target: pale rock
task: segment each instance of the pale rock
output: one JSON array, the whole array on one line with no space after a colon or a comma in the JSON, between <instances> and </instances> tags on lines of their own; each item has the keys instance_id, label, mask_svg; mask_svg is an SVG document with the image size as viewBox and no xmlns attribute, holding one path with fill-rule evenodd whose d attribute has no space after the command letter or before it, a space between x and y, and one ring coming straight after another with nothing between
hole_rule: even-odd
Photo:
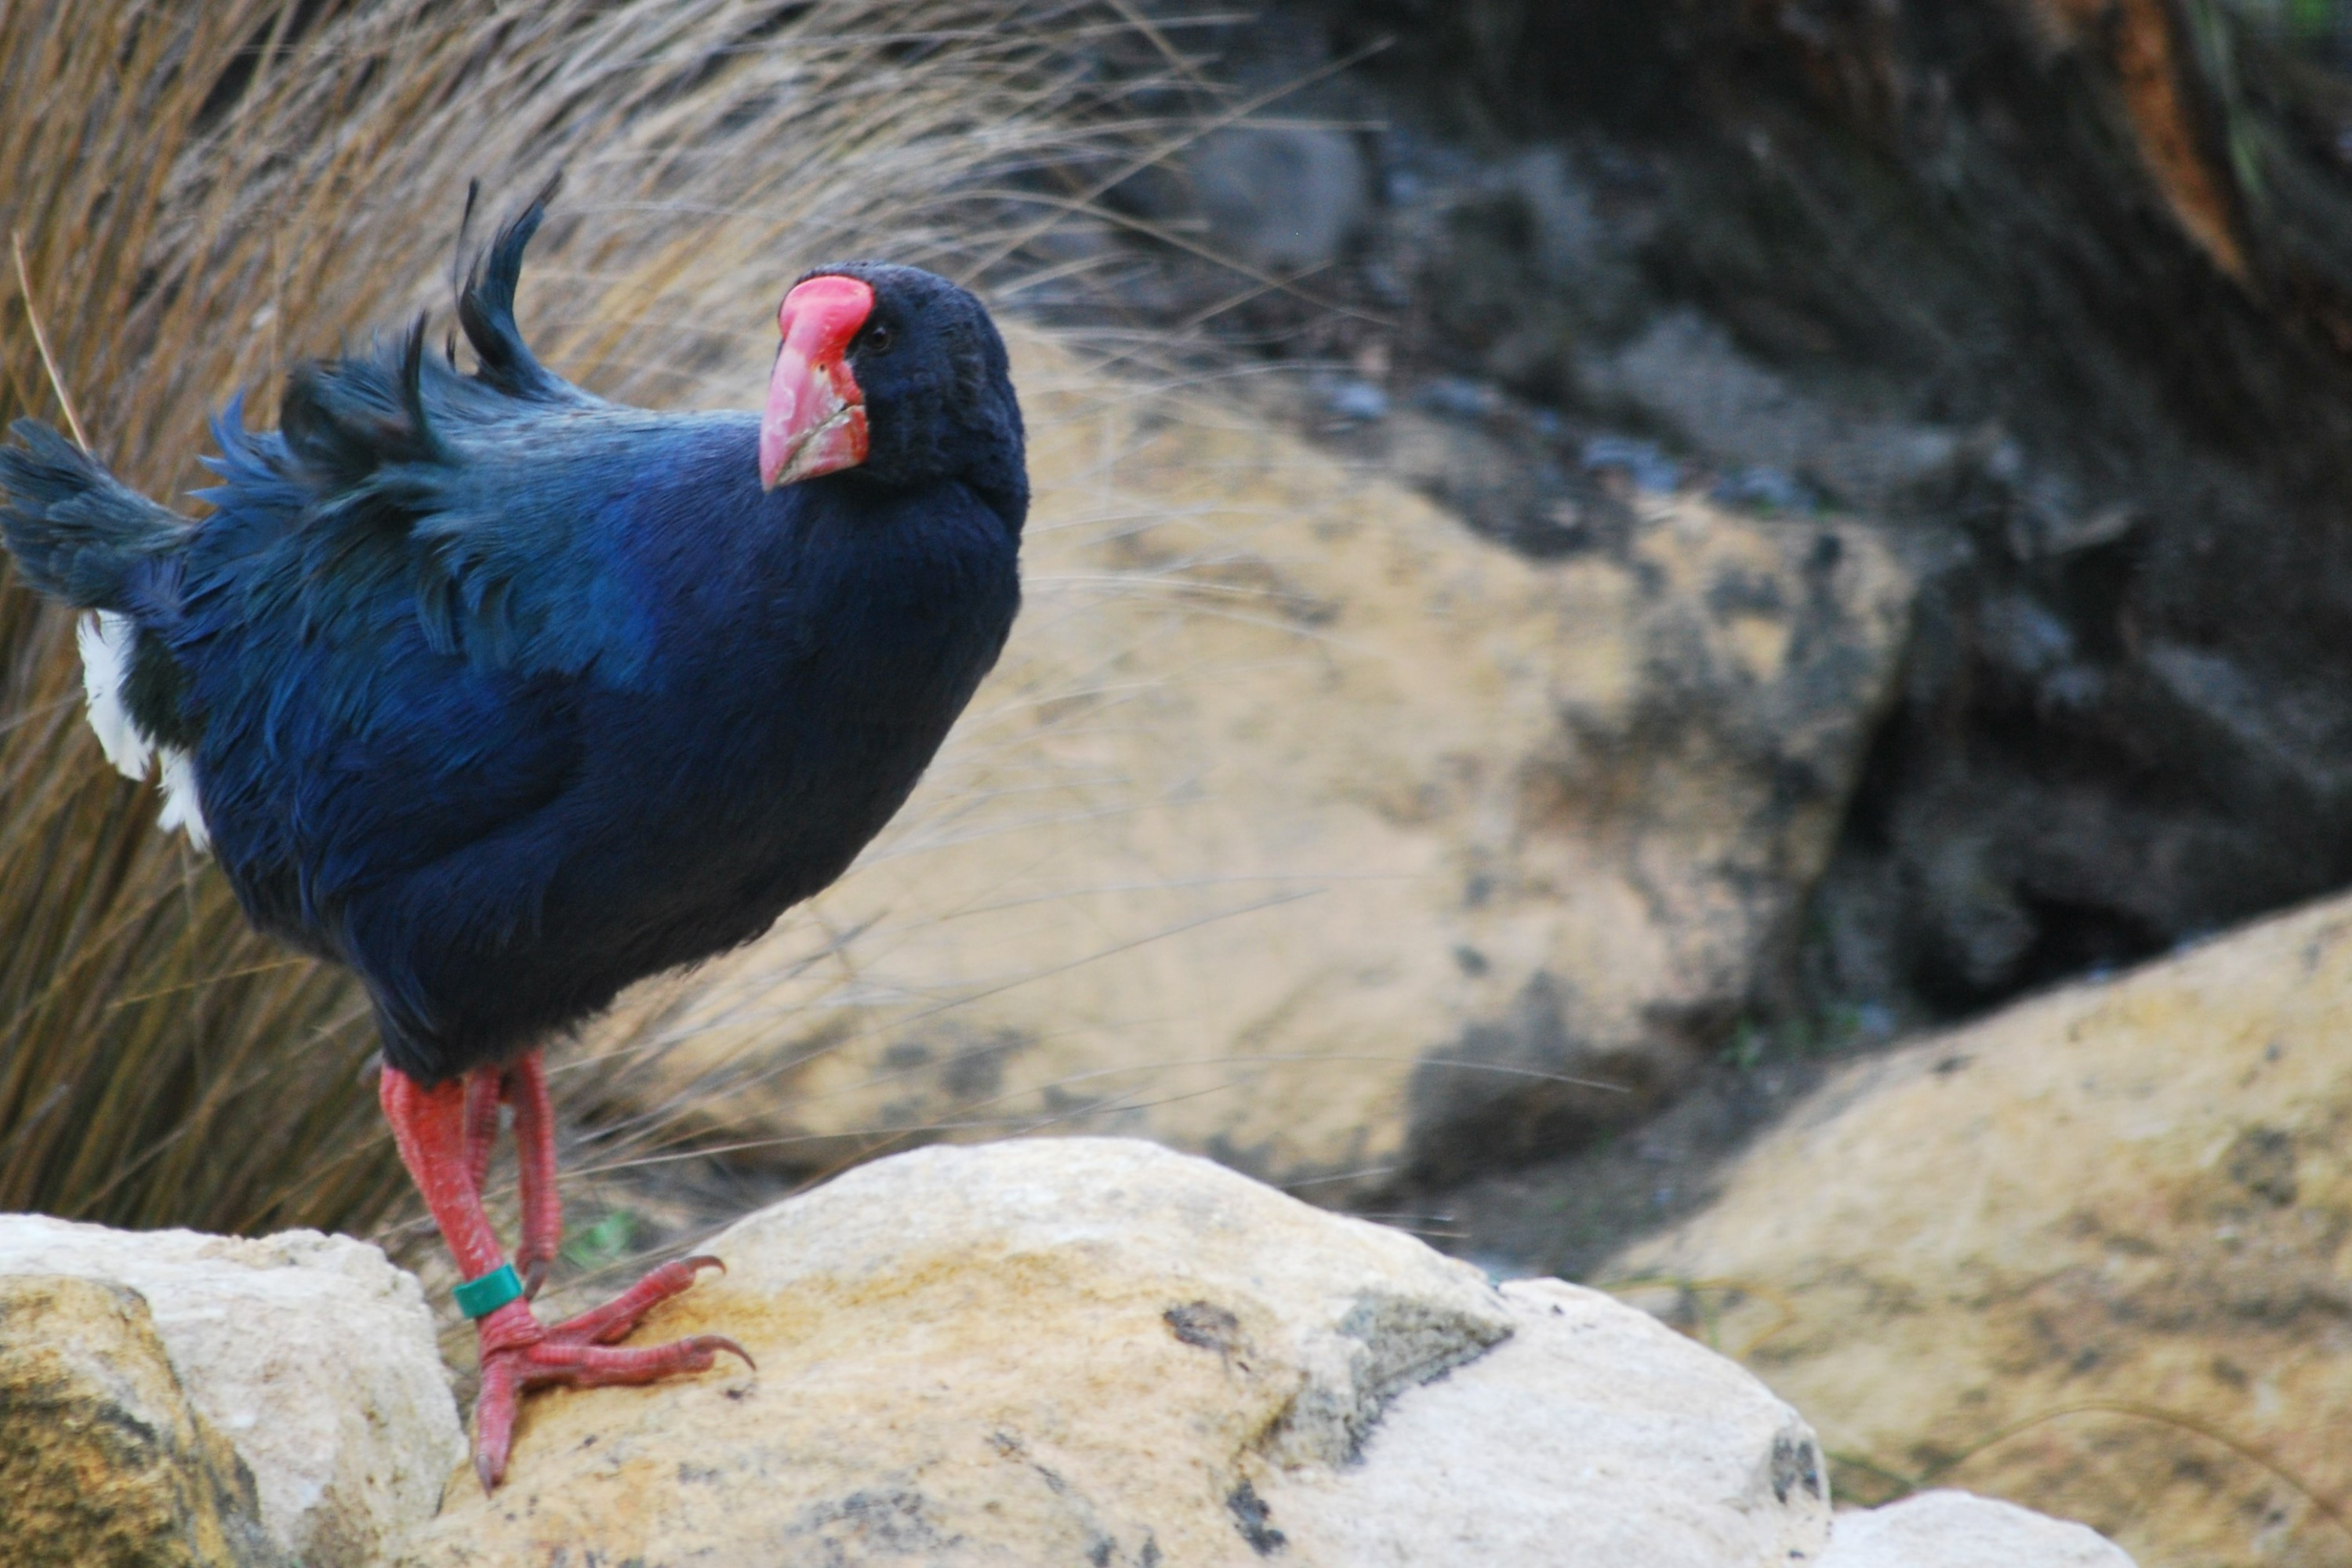
<instances>
[{"instance_id":1,"label":"pale rock","mask_svg":"<svg viewBox=\"0 0 2352 1568\"><path fill-rule=\"evenodd\" d=\"M1643 496L1627 536L1559 560L1530 561L1479 537L1423 497L1294 438L1252 410L1108 379L1032 342L1014 345L1038 497L1024 541L1025 607L1003 659L907 808L843 881L740 952L634 992L586 1043L599 1085L630 1108L705 1118L712 1131L818 1169L919 1140L1050 1129L1150 1136L1336 1204L1415 1166L1442 1176L1466 1156L1508 1162L1578 1128L1632 1121L1685 1078L1785 947L1826 855L1906 636L1911 580L1872 529L1849 519L1745 517L1691 496Z\"/></svg>"},{"instance_id":2,"label":"pale rock","mask_svg":"<svg viewBox=\"0 0 2352 1568\"><path fill-rule=\"evenodd\" d=\"M1540 1542L1651 1542L1644 1563L1781 1568L1825 1544L1831 1524L1811 1430L1739 1369L1602 1297L1560 1285L1495 1287L1403 1234L1314 1209L1209 1163L1136 1142L1074 1138L925 1150L874 1163L744 1220L709 1244L729 1268L654 1313L635 1342L707 1331L734 1335L759 1363L646 1388L546 1392L526 1401L509 1478L495 1497L453 1483L447 1510L410 1542L407 1568L568 1562L1034 1564L1255 1568L1270 1557L1298 1568L1559 1563Z\"/></svg>"},{"instance_id":3,"label":"pale rock","mask_svg":"<svg viewBox=\"0 0 2352 1568\"><path fill-rule=\"evenodd\" d=\"M1831 1546L1818 1568L2135 1568L2130 1556L2086 1526L2055 1520L2005 1502L1948 1489L1925 1492L1877 1509L1843 1513L1834 1521Z\"/></svg>"},{"instance_id":4,"label":"pale rock","mask_svg":"<svg viewBox=\"0 0 2352 1568\"><path fill-rule=\"evenodd\" d=\"M430 1316L416 1281L364 1242L300 1230L250 1240L180 1231L126 1232L30 1215L0 1215L0 1275L66 1275L129 1288L143 1297L193 1408L234 1446L257 1487L262 1520L278 1546L312 1568L369 1563L390 1540L435 1511L447 1467L464 1452L464 1438Z\"/></svg>"},{"instance_id":5,"label":"pale rock","mask_svg":"<svg viewBox=\"0 0 2352 1568\"><path fill-rule=\"evenodd\" d=\"M2097 1529L2147 1568L2305 1568L2352 1553L2341 1498L2352 1497L2352 1446L2343 1439L2352 1399L2352 900L2337 900L2269 920L2105 983L2075 984L1841 1070L1731 1166L1713 1206L1613 1260L1607 1276L1693 1282L1633 1298L1708 1331L1811 1420L1831 1453L1864 1461L1838 1477L1843 1491L1864 1497L1889 1473L1964 1487Z\"/></svg>"}]
</instances>

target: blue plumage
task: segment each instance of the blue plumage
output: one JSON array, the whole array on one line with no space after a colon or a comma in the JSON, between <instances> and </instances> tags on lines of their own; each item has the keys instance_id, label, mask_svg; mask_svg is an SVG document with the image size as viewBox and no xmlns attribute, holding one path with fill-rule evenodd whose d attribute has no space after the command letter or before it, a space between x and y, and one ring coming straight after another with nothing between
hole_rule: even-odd
<instances>
[{"instance_id":1,"label":"blue plumage","mask_svg":"<svg viewBox=\"0 0 2352 1568\"><path fill-rule=\"evenodd\" d=\"M745 942L835 877L898 807L1001 648L1018 605L1017 550L1027 500L1020 419L998 334L971 296L924 272L873 265L827 268L872 287L875 321L850 349L873 442L862 467L763 490L755 414L659 414L601 402L546 372L515 331L511 301L536 209L499 237L459 303L480 369L466 376L425 353L422 326L362 355L297 371L278 432L246 433L235 404L217 424L214 515L192 524L135 496L43 427L18 425L22 447L0 452L0 531L37 587L136 624L127 700L144 735L192 753L204 818L223 867L257 925L359 972L375 1003L388 1061L426 1085L515 1054L602 1007L628 982Z\"/></svg>"}]
</instances>

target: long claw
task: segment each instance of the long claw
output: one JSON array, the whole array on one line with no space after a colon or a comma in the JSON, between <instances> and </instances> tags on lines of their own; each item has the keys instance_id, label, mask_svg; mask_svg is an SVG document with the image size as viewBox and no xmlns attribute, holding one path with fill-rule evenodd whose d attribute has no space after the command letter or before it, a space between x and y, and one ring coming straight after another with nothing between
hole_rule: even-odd
<instances>
[{"instance_id":1,"label":"long claw","mask_svg":"<svg viewBox=\"0 0 2352 1568\"><path fill-rule=\"evenodd\" d=\"M550 1268L549 1260L541 1257L533 1257L525 1260L521 1274L525 1300L535 1300L544 1283Z\"/></svg>"}]
</instances>

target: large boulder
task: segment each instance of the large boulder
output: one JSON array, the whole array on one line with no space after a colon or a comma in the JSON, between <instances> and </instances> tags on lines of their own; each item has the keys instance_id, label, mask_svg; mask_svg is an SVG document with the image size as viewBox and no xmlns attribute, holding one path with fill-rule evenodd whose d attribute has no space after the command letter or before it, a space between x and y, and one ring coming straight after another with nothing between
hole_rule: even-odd
<instances>
[{"instance_id":1,"label":"large boulder","mask_svg":"<svg viewBox=\"0 0 2352 1568\"><path fill-rule=\"evenodd\" d=\"M739 1338L759 1364L646 1388L548 1392L527 1400L509 1479L493 1497L457 1476L446 1511L410 1542L406 1568L572 1562L1003 1564L1416 1564L1544 1568L1564 1562L1640 1562L1647 1568L1782 1568L1819 1553L1831 1530L1822 1459L1806 1424L1737 1366L1606 1297L1557 1282L1500 1288L1400 1233L1311 1208L1206 1162L1130 1141L1055 1140L917 1152L876 1163L744 1220L709 1244L729 1269L656 1312L636 1340L715 1331Z\"/></svg>"},{"instance_id":2,"label":"large boulder","mask_svg":"<svg viewBox=\"0 0 2352 1568\"><path fill-rule=\"evenodd\" d=\"M464 1451L464 1439L430 1316L415 1279L394 1268L377 1248L348 1238L298 1231L251 1240L178 1231L125 1232L29 1215L0 1215L0 1283L69 1276L140 1305L125 1308L168 1357L167 1370L205 1430L232 1444L274 1548L312 1568L373 1563L390 1541L435 1511L447 1468ZM5 1337L12 1352L81 1358L133 1380L158 1376L116 1351L128 1331L95 1315L85 1331L72 1313L51 1312L36 1326L10 1321Z\"/></svg>"},{"instance_id":3,"label":"large boulder","mask_svg":"<svg viewBox=\"0 0 2352 1568\"><path fill-rule=\"evenodd\" d=\"M898 821L841 884L741 952L634 994L590 1042L602 1078L635 1106L715 1108L730 1133L818 1167L923 1138L1050 1127L1147 1135L1337 1201L1412 1166L1442 1177L1466 1161L1512 1159L1570 1129L1633 1119L1681 1079L1769 972L1822 867L1903 643L1911 580L1872 531L1847 520L1738 515L1694 496L1647 495L1577 552L1538 562L1496 547L1427 501L1235 410L1087 374L1032 344L1018 358L1039 497L1025 544L1028 605L998 669Z\"/></svg>"},{"instance_id":4,"label":"large boulder","mask_svg":"<svg viewBox=\"0 0 2352 1568\"><path fill-rule=\"evenodd\" d=\"M1686 1313L1816 1422L1858 1493L1887 1472L1948 1480L2097 1527L2150 1567L2276 1568L2347 1560L2352 1450L2342 1436L2352 1393L2352 901L2337 900L2273 920L2109 983L2077 984L1842 1071L1738 1162L1713 1207L1613 1262L1617 1277L1690 1281L1656 1303Z\"/></svg>"},{"instance_id":5,"label":"large boulder","mask_svg":"<svg viewBox=\"0 0 2352 1568\"><path fill-rule=\"evenodd\" d=\"M0 1544L11 1568L277 1568L284 1560L263 1529L253 1478L228 1442L194 1407L139 1293L121 1286L62 1275L0 1275Z\"/></svg>"}]
</instances>

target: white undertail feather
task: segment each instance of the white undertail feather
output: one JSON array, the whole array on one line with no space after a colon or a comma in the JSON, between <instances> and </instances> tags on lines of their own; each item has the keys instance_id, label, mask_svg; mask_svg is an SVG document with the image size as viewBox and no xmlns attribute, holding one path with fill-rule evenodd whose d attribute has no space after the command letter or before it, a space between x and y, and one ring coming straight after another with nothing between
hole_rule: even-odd
<instances>
[{"instance_id":1,"label":"white undertail feather","mask_svg":"<svg viewBox=\"0 0 2352 1568\"><path fill-rule=\"evenodd\" d=\"M176 747L161 746L163 805L158 826L166 832L177 828L184 831L191 846L201 854L209 850L209 829L202 812L193 757Z\"/></svg>"},{"instance_id":2,"label":"white undertail feather","mask_svg":"<svg viewBox=\"0 0 2352 1568\"><path fill-rule=\"evenodd\" d=\"M137 724L124 702L123 689L128 678L137 629L128 616L101 610L82 617L76 633L83 665L89 721L109 762L130 779L143 780L160 750L163 804L158 825L164 830L182 829L198 852L209 849L209 833L201 810L193 760L185 752L168 746L159 747Z\"/></svg>"},{"instance_id":3,"label":"white undertail feather","mask_svg":"<svg viewBox=\"0 0 2352 1568\"><path fill-rule=\"evenodd\" d=\"M145 779L153 746L132 721L123 699L123 689L128 678L135 628L129 616L101 610L83 616L78 626L78 642L82 660L89 721L109 762L132 780Z\"/></svg>"}]
</instances>

